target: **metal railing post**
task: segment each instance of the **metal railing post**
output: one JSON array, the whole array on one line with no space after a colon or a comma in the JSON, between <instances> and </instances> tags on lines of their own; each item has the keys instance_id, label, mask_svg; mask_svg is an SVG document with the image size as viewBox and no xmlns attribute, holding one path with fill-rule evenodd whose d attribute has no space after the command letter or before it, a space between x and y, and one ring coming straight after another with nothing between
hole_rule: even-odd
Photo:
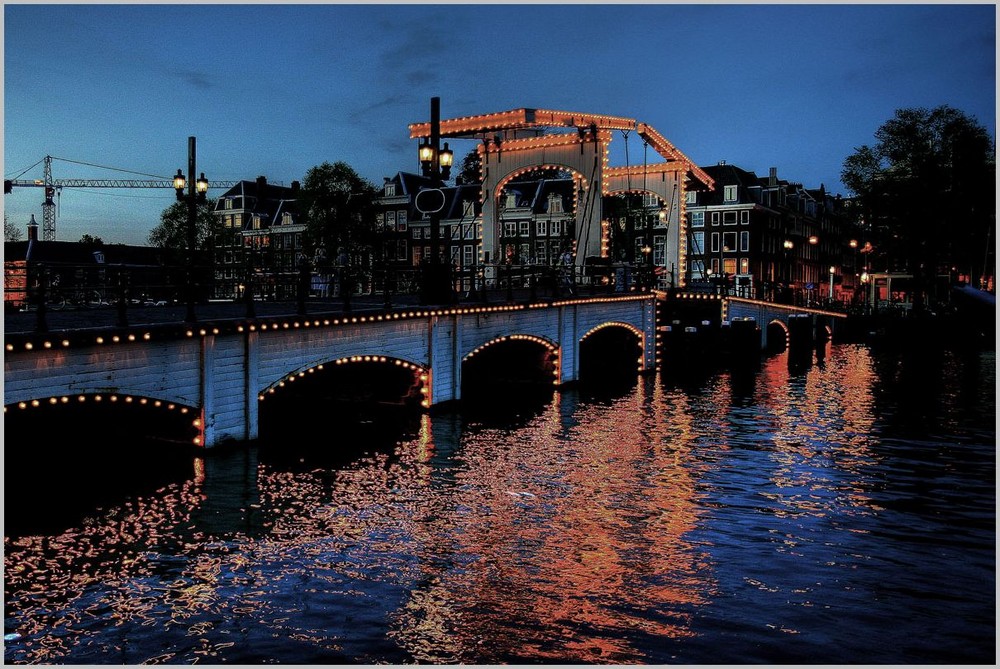
<instances>
[{"instance_id":1,"label":"metal railing post","mask_svg":"<svg viewBox=\"0 0 1000 669\"><path fill-rule=\"evenodd\" d=\"M47 297L46 293L47 285L47 270L44 265L38 263L37 267L35 299L37 303L35 331L40 333L48 331L46 319L46 303Z\"/></svg>"},{"instance_id":2,"label":"metal railing post","mask_svg":"<svg viewBox=\"0 0 1000 669\"><path fill-rule=\"evenodd\" d=\"M128 275L126 271L119 269L118 274L118 288L117 311L117 327L128 327L127 308L127 299L128 291L127 287L128 281Z\"/></svg>"}]
</instances>

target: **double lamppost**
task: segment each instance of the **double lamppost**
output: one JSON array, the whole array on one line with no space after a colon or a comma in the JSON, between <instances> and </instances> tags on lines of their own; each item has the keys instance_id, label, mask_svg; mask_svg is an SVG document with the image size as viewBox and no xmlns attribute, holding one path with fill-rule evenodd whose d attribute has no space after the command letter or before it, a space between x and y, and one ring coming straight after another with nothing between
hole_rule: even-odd
<instances>
[{"instance_id":1,"label":"double lamppost","mask_svg":"<svg viewBox=\"0 0 1000 669\"><path fill-rule=\"evenodd\" d=\"M430 137L421 143L418 150L423 176L431 179L430 187L418 193L416 199L417 209L429 216L431 253L423 272L422 301L428 304L439 304L451 301L448 266L442 262L440 250L440 216L445 203L445 198L442 188L445 181L449 179L454 156L447 143L440 149L440 97L431 97L431 110Z\"/></svg>"},{"instance_id":2,"label":"double lamppost","mask_svg":"<svg viewBox=\"0 0 1000 669\"><path fill-rule=\"evenodd\" d=\"M194 308L195 297L194 276L196 236L197 204L204 204L207 200L208 181L203 173L195 180L196 166L196 138L192 136L188 138L188 175L187 180L180 168L172 181L179 201L187 203L186 238L187 252L187 262L185 286L186 296L186 311L185 322L193 323L197 320Z\"/></svg>"}]
</instances>

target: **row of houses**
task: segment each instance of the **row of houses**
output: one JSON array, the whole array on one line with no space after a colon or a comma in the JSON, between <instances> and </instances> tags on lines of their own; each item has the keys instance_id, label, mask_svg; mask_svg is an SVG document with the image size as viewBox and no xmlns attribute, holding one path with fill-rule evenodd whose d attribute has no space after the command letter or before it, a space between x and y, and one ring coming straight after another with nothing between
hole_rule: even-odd
<instances>
[{"instance_id":1,"label":"row of houses","mask_svg":"<svg viewBox=\"0 0 1000 669\"><path fill-rule=\"evenodd\" d=\"M596 263L648 268L658 275L660 288L683 287L694 290L725 290L748 297L789 301L847 300L856 296L865 267L865 239L845 213L845 199L780 178L772 167L766 177L725 162L702 168L715 182L714 190L685 192L682 224L684 252L680 259L667 257L668 226L662 213L666 204L649 192L604 196L601 257L589 259ZM293 297L304 261L316 272L335 271L342 257L337 249L308 249L305 222L296 207L300 184L276 185L260 177L239 182L216 199L209 299L239 299L250 289L256 299L288 299ZM540 177L522 177L506 184L498 199L496 258L485 259L481 250L483 234L480 184L462 183L444 187L445 203L439 214L442 256L466 281L486 264L554 266L565 254L577 252L577 182L569 175L550 172ZM376 225L379 248L370 249L368 267L381 264L395 270L416 269L431 252L431 218L416 208L416 193L430 185L429 178L405 172L384 179L379 199ZM68 253L55 247L73 243L29 240L22 249L6 246L6 260L24 259L33 243L35 261L45 261L45 253ZM313 278L312 287L321 294L329 291L328 276Z\"/></svg>"},{"instance_id":2,"label":"row of houses","mask_svg":"<svg viewBox=\"0 0 1000 669\"><path fill-rule=\"evenodd\" d=\"M716 289L724 285L730 292L754 298L812 301L853 299L865 270L865 242L862 231L850 219L843 198L778 177L774 167L765 178L735 166L723 163L702 168L715 182L714 190L686 192L684 196L684 256L679 265L666 255L668 232L663 202L651 193L605 196L601 261L654 269L662 288ZM556 265L564 252L576 250L575 180L568 176L511 182L498 199L498 235L501 264ZM401 173L384 181L379 222L393 263L416 266L429 254L430 218L414 207L415 194L428 183L420 176ZM442 243L453 267L464 270L484 263L478 244L483 234L478 185L460 185L445 189L446 204L440 215Z\"/></svg>"}]
</instances>

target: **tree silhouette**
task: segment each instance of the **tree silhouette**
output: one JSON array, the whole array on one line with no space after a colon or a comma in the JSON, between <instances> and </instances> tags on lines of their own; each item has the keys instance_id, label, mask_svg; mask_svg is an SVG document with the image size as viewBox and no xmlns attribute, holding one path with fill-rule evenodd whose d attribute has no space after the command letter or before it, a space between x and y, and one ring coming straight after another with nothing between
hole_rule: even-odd
<instances>
[{"instance_id":1,"label":"tree silhouette","mask_svg":"<svg viewBox=\"0 0 1000 669\"><path fill-rule=\"evenodd\" d=\"M983 249L989 242L995 220L995 145L987 130L974 119L947 105L930 110L921 108L901 109L875 132L875 145L859 147L845 159L842 176L845 186L855 194L857 206L871 235L876 257L886 270L907 271L913 275L920 292L929 292L936 276L952 272L985 274ZM919 309L924 305L917 294L913 307Z\"/></svg>"}]
</instances>

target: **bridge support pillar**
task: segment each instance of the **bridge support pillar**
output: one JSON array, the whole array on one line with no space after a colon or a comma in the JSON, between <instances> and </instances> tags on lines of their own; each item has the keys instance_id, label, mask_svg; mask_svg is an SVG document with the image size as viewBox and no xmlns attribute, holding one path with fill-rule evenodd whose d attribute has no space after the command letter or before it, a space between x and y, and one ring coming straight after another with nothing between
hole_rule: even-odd
<instances>
[{"instance_id":1,"label":"bridge support pillar","mask_svg":"<svg viewBox=\"0 0 1000 669\"><path fill-rule=\"evenodd\" d=\"M558 324L558 343L561 351L559 383L563 384L577 381L579 372L579 339L577 329L577 308L572 305L559 307Z\"/></svg>"},{"instance_id":2,"label":"bridge support pillar","mask_svg":"<svg viewBox=\"0 0 1000 669\"><path fill-rule=\"evenodd\" d=\"M461 365L460 342L461 320L456 316L430 316L430 323L428 339L429 350L428 355L431 371L431 404L435 405L461 399Z\"/></svg>"},{"instance_id":3,"label":"bridge support pillar","mask_svg":"<svg viewBox=\"0 0 1000 669\"><path fill-rule=\"evenodd\" d=\"M813 326L813 317L808 314L791 314L788 318L789 335L788 339L789 343L788 355L790 364L811 362L814 347Z\"/></svg>"}]
</instances>

